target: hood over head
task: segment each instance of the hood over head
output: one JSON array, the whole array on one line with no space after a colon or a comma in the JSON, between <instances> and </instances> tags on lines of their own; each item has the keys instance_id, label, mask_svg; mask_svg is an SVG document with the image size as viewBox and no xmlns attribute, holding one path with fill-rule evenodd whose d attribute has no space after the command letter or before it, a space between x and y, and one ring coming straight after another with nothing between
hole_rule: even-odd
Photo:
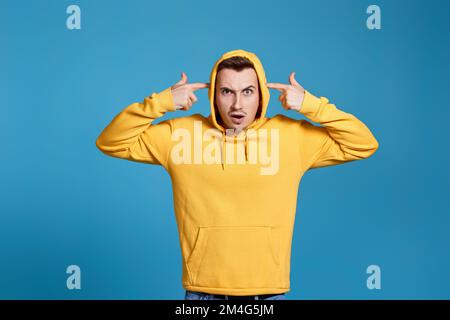
<instances>
[{"instance_id":1,"label":"hood over head","mask_svg":"<svg viewBox=\"0 0 450 320\"><path fill-rule=\"evenodd\" d=\"M223 132L226 129L217 122L217 117L215 107L215 90L217 71L218 66L222 61L235 56L240 56L245 57L253 63L258 79L260 89L261 103L261 111L260 116L253 121L247 128L248 129L252 128L256 129L262 125L265 121L265 117L270 97L269 89L266 85L266 76L262 64L259 59L254 53L240 49L236 50L230 51L221 56L214 65L210 75L210 84L208 92L210 103L211 114L209 118L212 123L215 127Z\"/></svg>"},{"instance_id":2,"label":"hood over head","mask_svg":"<svg viewBox=\"0 0 450 320\"><path fill-rule=\"evenodd\" d=\"M215 90L217 71L219 65L222 61L235 56L240 56L245 57L253 63L257 76L260 90L261 106L260 105L261 111L251 124L245 129L245 150L246 162L248 159L248 148L247 129L258 129L266 120L265 116L270 98L269 88L266 85L266 76L262 64L259 59L254 53L240 49L225 52L215 63L210 75L210 85L208 91L208 95L210 102L210 107L211 113L208 119L214 126L222 132L221 155L222 167L224 170L223 149L226 133L226 128L219 124L217 120L218 116L216 113L215 104Z\"/></svg>"}]
</instances>

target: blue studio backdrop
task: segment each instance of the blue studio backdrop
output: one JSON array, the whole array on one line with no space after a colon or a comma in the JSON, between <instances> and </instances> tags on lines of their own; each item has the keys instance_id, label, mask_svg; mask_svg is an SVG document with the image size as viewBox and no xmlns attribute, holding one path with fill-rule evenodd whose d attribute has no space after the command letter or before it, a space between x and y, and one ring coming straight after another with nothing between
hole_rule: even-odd
<instances>
[{"instance_id":1,"label":"blue studio backdrop","mask_svg":"<svg viewBox=\"0 0 450 320\"><path fill-rule=\"evenodd\" d=\"M0 0L0 131L1 135L0 196L0 299L184 299L181 281L181 257L169 175L161 167L107 157L95 147L96 138L113 117L127 106L178 82L182 71L186 72L189 82L208 82L213 63L226 51L240 49L254 52L262 61L269 82L288 83L288 75L295 70L297 81L314 95L326 97L339 108L355 115L366 123L380 143L378 151L369 159L308 171L300 186L292 250L290 299L450 299L449 160L450 42L450 1L364 1L204 1L24 1ZM197 113L210 114L206 89L196 93L199 100L189 112L178 111L166 114L163 119ZM299 120L304 116L282 109L276 91L272 90L268 116L281 113ZM381 13L381 29L370 29L367 24L369 5L378 5ZM81 289L69 289L67 267L77 265L81 273ZM73 4L80 9L80 28L68 28L69 8ZM370 266L379 266L381 287L373 289L368 284Z\"/></svg>"}]
</instances>

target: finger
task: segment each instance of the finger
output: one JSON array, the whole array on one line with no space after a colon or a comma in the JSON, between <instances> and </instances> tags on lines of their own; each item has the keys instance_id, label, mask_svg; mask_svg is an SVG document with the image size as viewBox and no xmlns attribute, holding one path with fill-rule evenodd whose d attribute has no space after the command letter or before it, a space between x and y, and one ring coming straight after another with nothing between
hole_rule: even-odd
<instances>
[{"instance_id":1,"label":"finger","mask_svg":"<svg viewBox=\"0 0 450 320\"><path fill-rule=\"evenodd\" d=\"M289 81L291 85L298 86L302 86L296 81L295 76L295 72L292 72L289 78Z\"/></svg>"},{"instance_id":2,"label":"finger","mask_svg":"<svg viewBox=\"0 0 450 320\"><path fill-rule=\"evenodd\" d=\"M289 85L278 83L268 83L266 84L268 88L276 89L281 91L283 90L287 90L289 87Z\"/></svg>"},{"instance_id":3,"label":"finger","mask_svg":"<svg viewBox=\"0 0 450 320\"><path fill-rule=\"evenodd\" d=\"M192 105L192 102L190 98L188 97L184 107L184 108L182 109L186 111L190 109Z\"/></svg>"},{"instance_id":4,"label":"finger","mask_svg":"<svg viewBox=\"0 0 450 320\"><path fill-rule=\"evenodd\" d=\"M189 110L192 105L191 97L188 95L187 99L186 97L186 102L179 107L178 109L181 109L185 111Z\"/></svg>"},{"instance_id":5,"label":"finger","mask_svg":"<svg viewBox=\"0 0 450 320\"><path fill-rule=\"evenodd\" d=\"M188 84L188 87L192 89L192 90L196 90L205 88L209 88L209 83L190 83L192 84Z\"/></svg>"},{"instance_id":6,"label":"finger","mask_svg":"<svg viewBox=\"0 0 450 320\"><path fill-rule=\"evenodd\" d=\"M189 93L189 98L191 99L192 103L192 104L196 103L198 99L197 98L194 93L190 92L192 93Z\"/></svg>"},{"instance_id":7,"label":"finger","mask_svg":"<svg viewBox=\"0 0 450 320\"><path fill-rule=\"evenodd\" d=\"M187 81L187 76L183 71L181 74L181 80L180 80L175 84L177 85L181 85L186 83Z\"/></svg>"},{"instance_id":8,"label":"finger","mask_svg":"<svg viewBox=\"0 0 450 320\"><path fill-rule=\"evenodd\" d=\"M281 95L279 99L281 102L283 108L287 110L286 102L287 103L286 97L285 95Z\"/></svg>"}]
</instances>

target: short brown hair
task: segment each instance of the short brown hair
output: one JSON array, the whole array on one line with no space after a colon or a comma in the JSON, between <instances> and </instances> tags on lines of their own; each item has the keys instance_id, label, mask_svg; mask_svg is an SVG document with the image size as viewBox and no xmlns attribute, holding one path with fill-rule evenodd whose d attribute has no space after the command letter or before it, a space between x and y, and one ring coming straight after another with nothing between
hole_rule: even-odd
<instances>
[{"instance_id":1,"label":"short brown hair","mask_svg":"<svg viewBox=\"0 0 450 320\"><path fill-rule=\"evenodd\" d=\"M232 69L238 71L240 71L246 68L251 68L255 69L253 64L248 58L241 56L235 56L224 60L220 62L217 69L217 73L221 70L225 68Z\"/></svg>"},{"instance_id":2,"label":"short brown hair","mask_svg":"<svg viewBox=\"0 0 450 320\"><path fill-rule=\"evenodd\" d=\"M234 56L232 57L224 60L220 62L217 68L216 77L220 70L225 69L232 69L238 72L244 70L242 69L250 68L256 71L254 67L254 64L247 58L243 56ZM261 92L259 84L259 80L258 78L258 82L259 96L260 102L256 117L260 117L262 109L261 106ZM218 113L216 109L216 115L220 116L219 111Z\"/></svg>"}]
</instances>

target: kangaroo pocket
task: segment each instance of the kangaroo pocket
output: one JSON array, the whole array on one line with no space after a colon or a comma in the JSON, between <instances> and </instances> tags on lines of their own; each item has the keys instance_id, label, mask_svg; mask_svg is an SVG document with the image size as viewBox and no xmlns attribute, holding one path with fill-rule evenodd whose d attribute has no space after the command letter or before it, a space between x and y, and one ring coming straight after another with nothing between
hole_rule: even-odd
<instances>
[{"instance_id":1,"label":"kangaroo pocket","mask_svg":"<svg viewBox=\"0 0 450 320\"><path fill-rule=\"evenodd\" d=\"M279 245L272 236L272 228L268 226L222 226L218 227L199 227L197 238L194 248L187 261L187 266L192 286L226 288L271 288L280 286L280 274Z\"/></svg>"}]
</instances>

